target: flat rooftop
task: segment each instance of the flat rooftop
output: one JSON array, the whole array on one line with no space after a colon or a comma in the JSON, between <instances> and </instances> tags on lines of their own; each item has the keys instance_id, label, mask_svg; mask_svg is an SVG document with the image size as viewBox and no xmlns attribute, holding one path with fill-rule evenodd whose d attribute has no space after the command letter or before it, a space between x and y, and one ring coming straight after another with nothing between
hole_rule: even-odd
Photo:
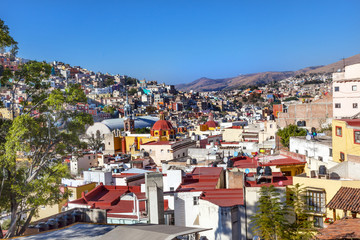
<instances>
[{"instance_id":1,"label":"flat rooftop","mask_svg":"<svg viewBox=\"0 0 360 240\"><path fill-rule=\"evenodd\" d=\"M175 237L200 232L209 230L211 229L183 227L170 225L135 224L137 225L114 225L100 224L78 223L61 229L52 230L28 236L19 237L13 239L28 240L46 240L50 239L61 240L101 240L111 240L115 239L128 240L140 240L147 239L149 240L174 239Z\"/></svg>"},{"instance_id":2,"label":"flat rooftop","mask_svg":"<svg viewBox=\"0 0 360 240\"><path fill-rule=\"evenodd\" d=\"M77 223L64 228L53 230L47 231L32 235L15 238L21 240L48 240L50 239L61 240L65 239L70 240L80 239L85 240L94 240L100 239L105 234L118 227L115 225L97 224Z\"/></svg>"},{"instance_id":3,"label":"flat rooftop","mask_svg":"<svg viewBox=\"0 0 360 240\"><path fill-rule=\"evenodd\" d=\"M290 138L295 138L305 140L303 141L308 141L316 143L318 143L329 146L332 146L332 136L318 136L313 139L309 140L306 140L306 136L295 136Z\"/></svg>"}]
</instances>

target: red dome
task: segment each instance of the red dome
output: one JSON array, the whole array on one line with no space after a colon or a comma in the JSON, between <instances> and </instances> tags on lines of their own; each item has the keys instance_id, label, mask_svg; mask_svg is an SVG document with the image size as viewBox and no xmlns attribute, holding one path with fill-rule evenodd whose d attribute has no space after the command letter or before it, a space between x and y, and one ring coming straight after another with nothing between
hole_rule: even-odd
<instances>
[{"instance_id":1,"label":"red dome","mask_svg":"<svg viewBox=\"0 0 360 240\"><path fill-rule=\"evenodd\" d=\"M165 120L159 120L153 125L152 130L158 131L162 130L163 131L172 130L173 128L172 124L169 121Z\"/></svg>"},{"instance_id":2,"label":"red dome","mask_svg":"<svg viewBox=\"0 0 360 240\"><path fill-rule=\"evenodd\" d=\"M214 121L208 121L204 124L206 125L210 128L211 126L211 128L215 128L218 127L218 123Z\"/></svg>"}]
</instances>

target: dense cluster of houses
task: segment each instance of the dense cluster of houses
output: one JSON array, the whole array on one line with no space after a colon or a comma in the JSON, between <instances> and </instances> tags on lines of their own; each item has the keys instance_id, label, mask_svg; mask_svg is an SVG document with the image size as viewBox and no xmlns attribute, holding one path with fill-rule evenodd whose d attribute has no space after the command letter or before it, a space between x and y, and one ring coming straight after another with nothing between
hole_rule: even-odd
<instances>
[{"instance_id":1,"label":"dense cluster of houses","mask_svg":"<svg viewBox=\"0 0 360 240\"><path fill-rule=\"evenodd\" d=\"M72 191L72 196L60 204L42 207L35 222L50 227L50 217L74 210L86 209L102 216L103 223L118 224L152 223L205 229L194 234L201 239L252 239L256 237L252 230L251 217L256 212L261 187L273 185L284 195L288 186L299 183L306 189L309 199L308 203L312 210L310 216L316 228L321 229L318 239L333 239L334 234L347 234L333 229L338 224L344 224L347 229L360 229L359 221L350 221L359 217L360 165L360 123L358 106L360 102L360 64L347 66L332 75L322 74L290 78L261 87L221 92L179 92L173 86L143 80L132 82L132 78L125 76L95 73L79 67L72 67L64 63L54 62L49 82L52 88L64 89L68 84L79 83L89 99L87 104L79 104L72 110L86 112L94 116L95 124L87 127L86 136L81 136L85 142L91 137L100 139L103 146L99 149L88 149L80 154L64 158L64 163L68 165L73 179L63 179L62 191L67 189ZM290 125L296 125L309 131L306 136L291 137L288 150L281 146L277 131ZM0 96L4 106L0 111L0 117L11 118L17 115L10 111L22 112L21 105L11 108L8 100L13 96L7 91L1 91ZM27 95L20 88L15 95L18 104ZM113 107L114 112L103 111L107 105ZM140 134L137 129L148 129Z\"/></svg>"}]
</instances>

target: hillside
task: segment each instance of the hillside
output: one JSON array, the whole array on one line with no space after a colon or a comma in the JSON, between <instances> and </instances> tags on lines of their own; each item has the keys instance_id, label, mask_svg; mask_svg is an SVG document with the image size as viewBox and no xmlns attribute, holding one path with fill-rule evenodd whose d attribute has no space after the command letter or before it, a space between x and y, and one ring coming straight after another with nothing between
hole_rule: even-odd
<instances>
[{"instance_id":1,"label":"hillside","mask_svg":"<svg viewBox=\"0 0 360 240\"><path fill-rule=\"evenodd\" d=\"M334 63L323 66L314 70L308 71L308 73L321 73L323 72L328 73L332 72L331 73L343 68L345 62L345 65L350 65L358 63L360 63L360 54L358 54L351 57L343 59L345 60L340 60Z\"/></svg>"},{"instance_id":2,"label":"hillside","mask_svg":"<svg viewBox=\"0 0 360 240\"><path fill-rule=\"evenodd\" d=\"M328 73L333 72L340 68L343 68L344 63L343 59L339 61L328 65L322 66L314 66L301 69L296 71L274 72L266 72L256 73L241 75L236 77L219 79L212 79L203 77L187 84L182 84L176 85L176 88L183 91L188 91L192 90L199 91L205 91L226 90L230 89L237 88L243 85L248 85L265 84L274 81L278 81L302 73ZM345 64L349 65L357 63L360 63L360 54L356 55L345 59Z\"/></svg>"}]
</instances>

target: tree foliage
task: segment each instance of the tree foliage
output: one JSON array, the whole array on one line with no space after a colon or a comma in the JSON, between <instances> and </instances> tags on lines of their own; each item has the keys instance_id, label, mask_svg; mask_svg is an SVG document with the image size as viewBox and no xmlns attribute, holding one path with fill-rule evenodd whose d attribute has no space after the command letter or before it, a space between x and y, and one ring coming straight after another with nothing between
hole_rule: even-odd
<instances>
[{"instance_id":1,"label":"tree foliage","mask_svg":"<svg viewBox=\"0 0 360 240\"><path fill-rule=\"evenodd\" d=\"M282 200L281 197L285 197L285 195L281 196L280 192L273 186L267 187L262 187L260 191L260 197L258 203L258 209L255 215L251 218L251 222L254 226L253 229L254 233L258 235L263 239L270 240L274 239L298 240L309 240L313 238L316 231L313 227L313 222L309 218L306 194L306 190L298 184L294 186L288 187L286 191L286 200Z\"/></svg>"},{"instance_id":2,"label":"tree foliage","mask_svg":"<svg viewBox=\"0 0 360 240\"><path fill-rule=\"evenodd\" d=\"M315 232L316 232L313 226L313 221L309 221L308 206L307 201L308 199L306 189L302 188L298 183L293 186L289 186L287 189L287 201L286 203L288 207L289 215L294 215L294 221L289 225L290 233L288 238L294 240L302 240L313 239Z\"/></svg>"},{"instance_id":3,"label":"tree foliage","mask_svg":"<svg viewBox=\"0 0 360 240\"><path fill-rule=\"evenodd\" d=\"M113 114L115 111L116 109L112 106L108 105L103 108L103 112Z\"/></svg>"},{"instance_id":4,"label":"tree foliage","mask_svg":"<svg viewBox=\"0 0 360 240\"><path fill-rule=\"evenodd\" d=\"M0 49L3 50L8 47L10 48L10 52L12 57L16 57L15 56L17 53L18 48L17 44L18 44L11 36L9 31L9 27L6 25L5 25L4 21L0 19Z\"/></svg>"},{"instance_id":5,"label":"tree foliage","mask_svg":"<svg viewBox=\"0 0 360 240\"><path fill-rule=\"evenodd\" d=\"M307 134L305 129L299 128L295 125L289 125L289 126L282 129L278 130L277 135L281 137L281 140L280 140L283 146L288 147L289 147L290 139L290 137L295 136L306 136L306 134Z\"/></svg>"},{"instance_id":6,"label":"tree foliage","mask_svg":"<svg viewBox=\"0 0 360 240\"><path fill-rule=\"evenodd\" d=\"M87 144L89 148L98 152L98 151L106 149L105 148L105 146L103 142L104 138L101 135L100 131L98 130L97 130L95 135L88 137L88 144Z\"/></svg>"},{"instance_id":7,"label":"tree foliage","mask_svg":"<svg viewBox=\"0 0 360 240\"><path fill-rule=\"evenodd\" d=\"M136 94L138 90L135 88L131 88L128 92L129 95L132 96Z\"/></svg>"},{"instance_id":8,"label":"tree foliage","mask_svg":"<svg viewBox=\"0 0 360 240\"><path fill-rule=\"evenodd\" d=\"M260 190L260 195L258 209L255 215L251 219L251 223L254 224L253 232L265 239L285 239L286 234L285 234L288 223L287 219L285 218L287 211L284 207L284 205L281 201L280 194L276 188L272 185L269 187L262 187Z\"/></svg>"},{"instance_id":9,"label":"tree foliage","mask_svg":"<svg viewBox=\"0 0 360 240\"><path fill-rule=\"evenodd\" d=\"M125 79L125 85L137 85L138 81L138 79L127 76L126 75L124 81Z\"/></svg>"},{"instance_id":10,"label":"tree foliage","mask_svg":"<svg viewBox=\"0 0 360 240\"><path fill-rule=\"evenodd\" d=\"M6 212L10 214L10 225L6 237L11 237L23 233L40 206L57 204L69 194L60 192L61 178L69 176L68 169L63 163L63 156L77 152L87 146L78 137L85 133L85 125L94 123L91 115L80 112L67 110L79 102L86 103L86 97L82 89L77 85L68 86L64 91L57 89L50 91L49 86L44 80L48 79L51 71L51 66L44 62L31 61L20 66L16 72L5 69L0 79L1 83L12 92L11 103L12 110L16 110L15 95L18 90L23 90L26 96L21 103L20 114L12 121L2 121L0 128L0 172L0 212ZM3 44L3 38L2 34L0 43ZM25 216L25 220L20 219Z\"/></svg>"}]
</instances>

